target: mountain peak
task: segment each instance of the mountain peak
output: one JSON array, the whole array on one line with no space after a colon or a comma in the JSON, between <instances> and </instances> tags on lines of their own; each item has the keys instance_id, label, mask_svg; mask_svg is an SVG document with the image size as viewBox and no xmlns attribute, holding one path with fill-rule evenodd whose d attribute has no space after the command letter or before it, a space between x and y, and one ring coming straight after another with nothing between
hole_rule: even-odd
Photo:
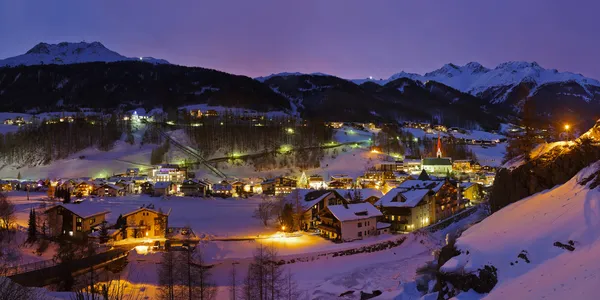
<instances>
[{"instance_id":1,"label":"mountain peak","mask_svg":"<svg viewBox=\"0 0 600 300\"><path fill-rule=\"evenodd\" d=\"M507 69L516 70L529 68L536 69L543 69L537 62L533 61L534 62L518 61L507 61L509 62L502 63L498 65L495 69Z\"/></svg>"},{"instance_id":2,"label":"mountain peak","mask_svg":"<svg viewBox=\"0 0 600 300\"><path fill-rule=\"evenodd\" d=\"M155 59L151 57L126 57L105 47L102 43L95 41L90 43L86 42L61 42L57 44L52 44L41 42L36 45L24 54L2 60L0 60L0 67L7 66L29 65L52 64L68 64L94 62L138 61L156 64L168 64L168 61L160 59Z\"/></svg>"}]
</instances>

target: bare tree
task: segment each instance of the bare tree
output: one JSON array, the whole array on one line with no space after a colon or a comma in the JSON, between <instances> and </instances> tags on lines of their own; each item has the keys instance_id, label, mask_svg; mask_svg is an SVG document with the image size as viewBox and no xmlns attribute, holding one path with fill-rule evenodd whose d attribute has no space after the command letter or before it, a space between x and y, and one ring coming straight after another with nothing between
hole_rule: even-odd
<instances>
[{"instance_id":1,"label":"bare tree","mask_svg":"<svg viewBox=\"0 0 600 300\"><path fill-rule=\"evenodd\" d=\"M272 216L276 207L273 202L269 200L265 197L260 204L258 206L254 212L254 213L253 217L258 219L261 220L264 226L268 226L268 223Z\"/></svg>"},{"instance_id":2,"label":"bare tree","mask_svg":"<svg viewBox=\"0 0 600 300\"><path fill-rule=\"evenodd\" d=\"M286 286L293 286L292 282L287 283L283 267L277 258L277 253L274 247L267 247L261 244L255 251L253 262L249 265L248 274L244 281L243 292L243 298L247 300L251 299L264 300L275 300L286 299L287 294L296 294L295 289L287 293Z\"/></svg>"},{"instance_id":3,"label":"bare tree","mask_svg":"<svg viewBox=\"0 0 600 300\"><path fill-rule=\"evenodd\" d=\"M158 270L159 282L160 287L159 290L159 298L167 300L175 300L175 294L176 286L178 282L177 265L176 256L173 251L167 251L162 254L162 259L161 264Z\"/></svg>"},{"instance_id":4,"label":"bare tree","mask_svg":"<svg viewBox=\"0 0 600 300\"><path fill-rule=\"evenodd\" d=\"M0 277L0 300L19 300L38 299L31 290L16 283L15 283L7 277Z\"/></svg>"},{"instance_id":5,"label":"bare tree","mask_svg":"<svg viewBox=\"0 0 600 300\"><path fill-rule=\"evenodd\" d=\"M237 272L235 266L240 263L235 262L231 264L233 265L232 266L230 274L230 285L231 283L230 292L230 298L231 300L235 300L238 299L237 290Z\"/></svg>"},{"instance_id":6,"label":"bare tree","mask_svg":"<svg viewBox=\"0 0 600 300\"><path fill-rule=\"evenodd\" d=\"M8 234L10 230L13 226L15 221L15 206L7 198L3 193L0 193L0 232L1 236L0 237L4 237L6 235L10 240L10 235Z\"/></svg>"}]
</instances>

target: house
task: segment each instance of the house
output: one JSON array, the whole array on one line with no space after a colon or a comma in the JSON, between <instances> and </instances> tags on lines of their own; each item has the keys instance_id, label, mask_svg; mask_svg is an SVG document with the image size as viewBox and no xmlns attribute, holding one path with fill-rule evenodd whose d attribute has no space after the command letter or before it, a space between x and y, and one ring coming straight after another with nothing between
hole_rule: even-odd
<instances>
[{"instance_id":1,"label":"house","mask_svg":"<svg viewBox=\"0 0 600 300\"><path fill-rule=\"evenodd\" d=\"M340 189L334 190L341 195L349 202L368 202L374 204L377 200L383 196L383 194L381 190L370 188L364 188L360 189Z\"/></svg>"},{"instance_id":2,"label":"house","mask_svg":"<svg viewBox=\"0 0 600 300\"><path fill-rule=\"evenodd\" d=\"M324 189L328 187L326 182L324 180L323 176L319 175L311 175L308 180L309 182L309 187L312 189Z\"/></svg>"},{"instance_id":3,"label":"house","mask_svg":"<svg viewBox=\"0 0 600 300\"><path fill-rule=\"evenodd\" d=\"M319 214L321 222L318 226L321 235L330 239L344 242L356 240L360 240L366 237L377 235L377 218L383 214L370 203L355 203L351 204L330 205L326 207Z\"/></svg>"},{"instance_id":4,"label":"house","mask_svg":"<svg viewBox=\"0 0 600 300\"><path fill-rule=\"evenodd\" d=\"M219 183L215 184L212 185L212 194L218 196L224 197L228 197L232 195L232 191L233 189L231 185L226 181L224 180Z\"/></svg>"},{"instance_id":5,"label":"house","mask_svg":"<svg viewBox=\"0 0 600 300\"><path fill-rule=\"evenodd\" d=\"M204 116L209 117L216 117L218 116L218 112L215 110L206 110L204 114Z\"/></svg>"},{"instance_id":6,"label":"house","mask_svg":"<svg viewBox=\"0 0 600 300\"><path fill-rule=\"evenodd\" d=\"M104 222L109 211L96 204L88 203L83 202L79 204L62 204L51 207L45 210L44 213L46 220L45 221L48 227L48 232L50 236L55 236L65 235L73 237L80 238L89 233L94 227L99 225Z\"/></svg>"},{"instance_id":7,"label":"house","mask_svg":"<svg viewBox=\"0 0 600 300\"><path fill-rule=\"evenodd\" d=\"M457 186L446 178L445 180L408 180L399 185L399 188L405 190L428 189L433 192L432 196L435 201L434 204L434 209L429 221L432 223L445 219L460 211L463 207L458 201L458 193Z\"/></svg>"},{"instance_id":8,"label":"house","mask_svg":"<svg viewBox=\"0 0 600 300\"><path fill-rule=\"evenodd\" d=\"M433 222L434 209L435 201L433 197L433 191L427 187L420 189L412 189L408 190L401 188L396 188L390 191L374 204L383 212L385 222L392 224L390 230L394 232L403 232L412 231L427 226Z\"/></svg>"},{"instance_id":9,"label":"house","mask_svg":"<svg viewBox=\"0 0 600 300\"><path fill-rule=\"evenodd\" d=\"M12 186L10 182L8 181L0 180L0 191L4 192L11 191L12 191Z\"/></svg>"},{"instance_id":10,"label":"house","mask_svg":"<svg viewBox=\"0 0 600 300\"><path fill-rule=\"evenodd\" d=\"M111 184L105 183L107 184L103 184L99 187L94 190L94 194L95 194L100 197L109 197L124 196L125 194L125 189L122 187L117 185Z\"/></svg>"},{"instance_id":11,"label":"house","mask_svg":"<svg viewBox=\"0 0 600 300\"><path fill-rule=\"evenodd\" d=\"M244 192L244 189L245 183L241 181L234 181L231 185L232 193L236 194L236 196L238 196Z\"/></svg>"},{"instance_id":12,"label":"house","mask_svg":"<svg viewBox=\"0 0 600 300\"><path fill-rule=\"evenodd\" d=\"M272 195L283 195L291 193L297 186L297 180L282 176L275 178L266 180L261 183L263 194Z\"/></svg>"},{"instance_id":13,"label":"house","mask_svg":"<svg viewBox=\"0 0 600 300\"><path fill-rule=\"evenodd\" d=\"M196 179L187 179L181 184L180 189L180 191L186 196L198 197L200 196L205 197L208 189L208 184L207 184Z\"/></svg>"},{"instance_id":14,"label":"house","mask_svg":"<svg viewBox=\"0 0 600 300\"><path fill-rule=\"evenodd\" d=\"M124 233L123 237L128 238L164 238L167 232L169 212L166 213L160 210L156 210L146 207L142 207L131 212L121 215L124 220L125 228L123 229Z\"/></svg>"},{"instance_id":15,"label":"house","mask_svg":"<svg viewBox=\"0 0 600 300\"><path fill-rule=\"evenodd\" d=\"M332 182L336 182L341 183L343 187L340 188L352 188L354 182L353 178L349 177L348 175L342 174L337 174L335 175L331 175L330 177L330 181ZM338 188L340 187L335 187Z\"/></svg>"},{"instance_id":16,"label":"house","mask_svg":"<svg viewBox=\"0 0 600 300\"><path fill-rule=\"evenodd\" d=\"M321 210L330 205L346 204L349 202L344 197L334 190L320 190L300 189L296 189L292 192L284 197L284 202L290 204L294 207L299 206L303 214L300 223L300 229L304 230L308 230L311 228L316 228L319 222L318 215Z\"/></svg>"},{"instance_id":17,"label":"house","mask_svg":"<svg viewBox=\"0 0 600 300\"><path fill-rule=\"evenodd\" d=\"M173 183L169 181L159 181L161 182L156 182L153 187L154 191L153 195L156 196L168 196L177 192L177 186Z\"/></svg>"},{"instance_id":18,"label":"house","mask_svg":"<svg viewBox=\"0 0 600 300\"><path fill-rule=\"evenodd\" d=\"M454 160L452 163L452 168L454 171L461 172L471 172L472 170L471 165L471 161L469 160Z\"/></svg>"},{"instance_id":19,"label":"house","mask_svg":"<svg viewBox=\"0 0 600 300\"><path fill-rule=\"evenodd\" d=\"M77 197L86 197L90 195L93 191L94 189L94 185L90 182L84 181L79 183L73 188L72 193Z\"/></svg>"},{"instance_id":20,"label":"house","mask_svg":"<svg viewBox=\"0 0 600 300\"><path fill-rule=\"evenodd\" d=\"M410 174L418 174L422 169L422 161L419 157L419 159L415 158L405 158L404 162L403 160L403 165L404 171Z\"/></svg>"},{"instance_id":21,"label":"house","mask_svg":"<svg viewBox=\"0 0 600 300\"><path fill-rule=\"evenodd\" d=\"M154 193L154 184L148 181L147 181L140 184L140 191L142 194L146 194L153 195Z\"/></svg>"},{"instance_id":22,"label":"house","mask_svg":"<svg viewBox=\"0 0 600 300\"><path fill-rule=\"evenodd\" d=\"M139 176L140 170L139 168L128 168L126 171L126 175L129 176L133 176L131 177L138 176Z\"/></svg>"},{"instance_id":23,"label":"house","mask_svg":"<svg viewBox=\"0 0 600 300\"><path fill-rule=\"evenodd\" d=\"M480 203L483 199L483 188L480 184L473 182L463 182L458 185L461 194L461 198L465 199L469 199L471 203Z\"/></svg>"}]
</instances>

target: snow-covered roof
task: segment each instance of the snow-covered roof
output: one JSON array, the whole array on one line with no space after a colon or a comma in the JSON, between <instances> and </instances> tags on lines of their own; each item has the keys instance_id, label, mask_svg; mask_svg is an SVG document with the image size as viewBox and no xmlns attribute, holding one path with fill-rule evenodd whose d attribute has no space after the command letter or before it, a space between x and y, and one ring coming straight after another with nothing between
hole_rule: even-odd
<instances>
[{"instance_id":1,"label":"snow-covered roof","mask_svg":"<svg viewBox=\"0 0 600 300\"><path fill-rule=\"evenodd\" d=\"M379 222L377 222L376 225L377 226L376 229L383 229L391 227L391 223Z\"/></svg>"},{"instance_id":2,"label":"snow-covered roof","mask_svg":"<svg viewBox=\"0 0 600 300\"><path fill-rule=\"evenodd\" d=\"M428 188L434 191L435 192L439 191L444 184L445 183L444 181L424 180L406 180L399 185L398 188L407 189L413 189L411 188L419 189Z\"/></svg>"},{"instance_id":3,"label":"snow-covered roof","mask_svg":"<svg viewBox=\"0 0 600 300\"><path fill-rule=\"evenodd\" d=\"M407 207L409 208L418 206L421 201L422 201L430 190L426 189L406 190L402 188L394 188L376 202L375 205L379 206L388 207ZM400 194L405 201L396 201L397 197Z\"/></svg>"},{"instance_id":4,"label":"snow-covered roof","mask_svg":"<svg viewBox=\"0 0 600 300\"><path fill-rule=\"evenodd\" d=\"M361 189L335 189L336 192L344 197L345 197L349 192L351 196L354 196L355 191L360 191L363 200L374 196L375 197L379 198L383 196L383 192L379 190L372 188L365 188Z\"/></svg>"},{"instance_id":5,"label":"snow-covered roof","mask_svg":"<svg viewBox=\"0 0 600 300\"><path fill-rule=\"evenodd\" d=\"M117 190L122 190L123 188L123 187L112 184L106 183L104 184L103 184L98 188L104 188L106 187Z\"/></svg>"},{"instance_id":6,"label":"snow-covered roof","mask_svg":"<svg viewBox=\"0 0 600 300\"><path fill-rule=\"evenodd\" d=\"M154 188L157 189L169 188L170 187L172 183L169 181L159 181L154 184Z\"/></svg>"},{"instance_id":7,"label":"snow-covered roof","mask_svg":"<svg viewBox=\"0 0 600 300\"><path fill-rule=\"evenodd\" d=\"M160 212L159 210L153 209L146 207L140 207L140 208L122 215L124 217L143 211L147 211L152 212L158 214L169 215L171 210L169 208L167 212Z\"/></svg>"},{"instance_id":8,"label":"snow-covered roof","mask_svg":"<svg viewBox=\"0 0 600 300\"><path fill-rule=\"evenodd\" d=\"M330 205L327 207L332 214L333 214L335 218L342 222L347 221L358 220L375 217L382 216L382 213L374 206L367 202L365 203L359 203L343 205Z\"/></svg>"},{"instance_id":9,"label":"snow-covered roof","mask_svg":"<svg viewBox=\"0 0 600 300\"><path fill-rule=\"evenodd\" d=\"M48 208L46 212L59 206L61 206L77 215L82 218L89 218L97 215L106 214L110 213L110 211L104 209L96 204L84 201L77 204L61 204Z\"/></svg>"},{"instance_id":10,"label":"snow-covered roof","mask_svg":"<svg viewBox=\"0 0 600 300\"><path fill-rule=\"evenodd\" d=\"M477 184L476 182L462 182L461 181L460 186L462 189L467 189Z\"/></svg>"},{"instance_id":11,"label":"snow-covered roof","mask_svg":"<svg viewBox=\"0 0 600 300\"><path fill-rule=\"evenodd\" d=\"M325 190L303 189L295 189L289 194L285 196L284 200L288 203L295 204L298 198L299 202L303 209L308 209L315 205L329 195L335 191L331 190Z\"/></svg>"}]
</instances>

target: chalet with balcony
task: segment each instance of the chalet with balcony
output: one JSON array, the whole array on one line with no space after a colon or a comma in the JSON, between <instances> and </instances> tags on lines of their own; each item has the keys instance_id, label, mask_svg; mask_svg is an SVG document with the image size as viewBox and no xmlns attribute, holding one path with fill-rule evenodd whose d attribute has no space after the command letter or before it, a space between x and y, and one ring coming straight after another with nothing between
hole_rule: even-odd
<instances>
[{"instance_id":1,"label":"chalet with balcony","mask_svg":"<svg viewBox=\"0 0 600 300\"><path fill-rule=\"evenodd\" d=\"M196 179L187 179L181 184L180 189L180 191L185 195L183 196L200 197L205 197L209 188L209 185L203 181Z\"/></svg>"},{"instance_id":2,"label":"chalet with balcony","mask_svg":"<svg viewBox=\"0 0 600 300\"><path fill-rule=\"evenodd\" d=\"M319 212L330 205L348 204L348 201L340 194L333 190L321 190L301 189L297 189L283 198L285 203L289 203L293 207L299 206L303 213L300 228L303 230L308 230L312 228L316 228L320 222L319 217Z\"/></svg>"},{"instance_id":3,"label":"chalet with balcony","mask_svg":"<svg viewBox=\"0 0 600 300\"><path fill-rule=\"evenodd\" d=\"M119 185L105 183L100 186L94 190L94 194L100 197L111 197L124 196L126 193L125 188L121 187L123 186L117 186Z\"/></svg>"},{"instance_id":4,"label":"chalet with balcony","mask_svg":"<svg viewBox=\"0 0 600 300\"><path fill-rule=\"evenodd\" d=\"M261 183L263 194L272 195L285 195L291 193L297 186L297 180L282 176L275 178L266 180Z\"/></svg>"},{"instance_id":5,"label":"chalet with balcony","mask_svg":"<svg viewBox=\"0 0 600 300\"><path fill-rule=\"evenodd\" d=\"M167 232L169 212L163 212L161 209L157 210L147 207L143 207L123 215L122 216L124 220L125 226L122 230L122 238L164 238Z\"/></svg>"},{"instance_id":6,"label":"chalet with balcony","mask_svg":"<svg viewBox=\"0 0 600 300\"><path fill-rule=\"evenodd\" d=\"M431 224L434 218L434 206L433 191L427 187L420 189L409 189L395 188L390 191L374 204L380 209L384 216L383 220L391 225L390 229L394 232L406 232L411 231L425 227Z\"/></svg>"},{"instance_id":7,"label":"chalet with balcony","mask_svg":"<svg viewBox=\"0 0 600 300\"><path fill-rule=\"evenodd\" d=\"M62 204L51 207L44 211L45 222L48 226L48 231L49 235L55 237L63 235L78 238L82 238L86 235L91 232L93 228L104 222L109 211L96 204L84 203L77 204Z\"/></svg>"},{"instance_id":8,"label":"chalet with balcony","mask_svg":"<svg viewBox=\"0 0 600 300\"><path fill-rule=\"evenodd\" d=\"M321 222L317 227L321 235L331 240L345 242L356 240L360 240L367 237L377 235L377 218L383 214L370 203L355 203L351 204L330 205L324 208L319 214Z\"/></svg>"},{"instance_id":9,"label":"chalet with balcony","mask_svg":"<svg viewBox=\"0 0 600 300\"><path fill-rule=\"evenodd\" d=\"M159 181L161 182L156 182L153 187L154 191L153 195L156 196L168 196L173 194L177 192L177 185L172 182L168 181Z\"/></svg>"}]
</instances>

